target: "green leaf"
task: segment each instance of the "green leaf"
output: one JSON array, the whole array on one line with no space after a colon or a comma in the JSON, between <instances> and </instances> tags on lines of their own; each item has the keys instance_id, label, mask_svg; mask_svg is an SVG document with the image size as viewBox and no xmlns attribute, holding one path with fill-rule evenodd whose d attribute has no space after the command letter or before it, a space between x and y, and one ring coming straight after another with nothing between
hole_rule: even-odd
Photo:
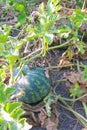
<instances>
[{"instance_id":1,"label":"green leaf","mask_svg":"<svg viewBox=\"0 0 87 130\"><path fill-rule=\"evenodd\" d=\"M86 82L87 79L87 71L83 71L82 74L83 77Z\"/></svg>"},{"instance_id":2,"label":"green leaf","mask_svg":"<svg viewBox=\"0 0 87 130\"><path fill-rule=\"evenodd\" d=\"M0 35L0 43L5 43L7 41L8 37L8 35ZM1 49L1 45L0 47Z\"/></svg>"},{"instance_id":3,"label":"green leaf","mask_svg":"<svg viewBox=\"0 0 87 130\"><path fill-rule=\"evenodd\" d=\"M49 44L50 45L53 41L54 35L52 34L45 33L44 42Z\"/></svg>"},{"instance_id":4,"label":"green leaf","mask_svg":"<svg viewBox=\"0 0 87 130\"><path fill-rule=\"evenodd\" d=\"M84 42L80 41L76 44L76 48L77 47L79 52L82 54L86 53L85 52L84 46Z\"/></svg>"},{"instance_id":5,"label":"green leaf","mask_svg":"<svg viewBox=\"0 0 87 130\"><path fill-rule=\"evenodd\" d=\"M18 17L18 21L22 26L23 22L24 24L26 20L26 16L25 12L21 12L21 13Z\"/></svg>"},{"instance_id":6,"label":"green leaf","mask_svg":"<svg viewBox=\"0 0 87 130\"><path fill-rule=\"evenodd\" d=\"M63 37L64 38L68 38L68 37L71 32L72 31L70 27L66 25L67 26L62 26L58 28L58 34L57 35L62 38Z\"/></svg>"},{"instance_id":7,"label":"green leaf","mask_svg":"<svg viewBox=\"0 0 87 130\"><path fill-rule=\"evenodd\" d=\"M25 8L23 4L18 3L14 5L14 7L15 9L20 11L21 12L25 10Z\"/></svg>"},{"instance_id":8,"label":"green leaf","mask_svg":"<svg viewBox=\"0 0 87 130\"><path fill-rule=\"evenodd\" d=\"M24 125L26 119L24 118L20 118L19 123L22 123L20 124Z\"/></svg>"},{"instance_id":9,"label":"green leaf","mask_svg":"<svg viewBox=\"0 0 87 130\"><path fill-rule=\"evenodd\" d=\"M76 0L77 7L78 5L81 9L83 5L83 1L81 0Z\"/></svg>"},{"instance_id":10,"label":"green leaf","mask_svg":"<svg viewBox=\"0 0 87 130\"><path fill-rule=\"evenodd\" d=\"M75 10L72 15L71 17L70 15L70 20L76 28L79 28L82 24L85 19L85 14L86 13L82 12L82 10Z\"/></svg>"},{"instance_id":11,"label":"green leaf","mask_svg":"<svg viewBox=\"0 0 87 130\"><path fill-rule=\"evenodd\" d=\"M41 3L39 6L38 10L40 14L44 14L45 13L44 4L45 3Z\"/></svg>"},{"instance_id":12,"label":"green leaf","mask_svg":"<svg viewBox=\"0 0 87 130\"><path fill-rule=\"evenodd\" d=\"M9 103L5 103L3 108L3 106L0 107L0 129L3 130L8 130L6 129L12 130L16 130L14 129L19 130L29 130L30 126L29 127L28 123L26 128L26 122L24 121L27 121L23 118L20 119L20 117L24 114L24 110L22 110L21 106L22 104L18 102L12 102L14 103L7 102Z\"/></svg>"},{"instance_id":13,"label":"green leaf","mask_svg":"<svg viewBox=\"0 0 87 130\"><path fill-rule=\"evenodd\" d=\"M87 78L87 65L82 64L81 67L84 69L81 73L83 77L83 78L86 82Z\"/></svg>"},{"instance_id":14,"label":"green leaf","mask_svg":"<svg viewBox=\"0 0 87 130\"><path fill-rule=\"evenodd\" d=\"M8 102L6 106L4 108L5 111L9 113L16 111L14 110L20 108L22 104L18 102L14 102L12 103Z\"/></svg>"},{"instance_id":15,"label":"green leaf","mask_svg":"<svg viewBox=\"0 0 87 130\"><path fill-rule=\"evenodd\" d=\"M0 41L1 42L0 45L0 51L4 50L5 48L3 42ZM4 40L4 42L5 42L5 41Z\"/></svg>"},{"instance_id":16,"label":"green leaf","mask_svg":"<svg viewBox=\"0 0 87 130\"><path fill-rule=\"evenodd\" d=\"M60 2L60 0L50 0L52 1L54 5L58 5Z\"/></svg>"},{"instance_id":17,"label":"green leaf","mask_svg":"<svg viewBox=\"0 0 87 130\"><path fill-rule=\"evenodd\" d=\"M6 72L5 72L4 68L0 68L0 81L4 82L2 81L4 81L6 76ZM1 67L3 64L2 62Z\"/></svg>"},{"instance_id":18,"label":"green leaf","mask_svg":"<svg viewBox=\"0 0 87 130\"><path fill-rule=\"evenodd\" d=\"M7 125L8 124L4 123L0 125L0 130L7 130Z\"/></svg>"},{"instance_id":19,"label":"green leaf","mask_svg":"<svg viewBox=\"0 0 87 130\"><path fill-rule=\"evenodd\" d=\"M45 98L44 100L47 113L50 118L51 114L51 106L54 102L55 104L56 99L55 95L53 93L49 93Z\"/></svg>"},{"instance_id":20,"label":"green leaf","mask_svg":"<svg viewBox=\"0 0 87 130\"><path fill-rule=\"evenodd\" d=\"M18 28L26 22L26 15L25 11L21 11L18 17L17 16L18 23L14 26L17 28Z\"/></svg>"},{"instance_id":21,"label":"green leaf","mask_svg":"<svg viewBox=\"0 0 87 130\"><path fill-rule=\"evenodd\" d=\"M60 1L61 0L49 0L47 3L46 10L49 15L55 13L56 13L63 7L59 5L58 5Z\"/></svg>"},{"instance_id":22,"label":"green leaf","mask_svg":"<svg viewBox=\"0 0 87 130\"><path fill-rule=\"evenodd\" d=\"M5 89L5 85L3 84L1 84L0 87L0 102L3 103L7 101L7 99L5 93L4 94Z\"/></svg>"},{"instance_id":23,"label":"green leaf","mask_svg":"<svg viewBox=\"0 0 87 130\"><path fill-rule=\"evenodd\" d=\"M56 12L55 11L55 7L52 2L48 1L46 8L49 14L52 13Z\"/></svg>"},{"instance_id":24,"label":"green leaf","mask_svg":"<svg viewBox=\"0 0 87 130\"><path fill-rule=\"evenodd\" d=\"M11 113L11 117L17 120L19 120L22 114L23 115L24 114L24 110L20 108L21 109L13 110L15 111Z\"/></svg>"},{"instance_id":25,"label":"green leaf","mask_svg":"<svg viewBox=\"0 0 87 130\"><path fill-rule=\"evenodd\" d=\"M70 88L71 97L72 96L76 96L83 93L83 90L79 88L79 84L77 83L75 83L74 86L74 88Z\"/></svg>"},{"instance_id":26,"label":"green leaf","mask_svg":"<svg viewBox=\"0 0 87 130\"><path fill-rule=\"evenodd\" d=\"M12 65L14 65L15 61L19 59L19 56L15 55L7 55L6 58L10 61L8 62Z\"/></svg>"},{"instance_id":27,"label":"green leaf","mask_svg":"<svg viewBox=\"0 0 87 130\"><path fill-rule=\"evenodd\" d=\"M14 92L15 88L9 87L5 89L5 95L9 98L12 94Z\"/></svg>"},{"instance_id":28,"label":"green leaf","mask_svg":"<svg viewBox=\"0 0 87 130\"><path fill-rule=\"evenodd\" d=\"M4 26L0 27L0 44L3 43L5 43L7 40L9 35L12 28L13 27L6 27L6 25L2 25ZM0 46L1 48L1 44ZM3 28L3 29L2 30L2 28Z\"/></svg>"},{"instance_id":29,"label":"green leaf","mask_svg":"<svg viewBox=\"0 0 87 130\"><path fill-rule=\"evenodd\" d=\"M14 122L10 122L8 125L9 130L19 130L19 129L16 123Z\"/></svg>"}]
</instances>

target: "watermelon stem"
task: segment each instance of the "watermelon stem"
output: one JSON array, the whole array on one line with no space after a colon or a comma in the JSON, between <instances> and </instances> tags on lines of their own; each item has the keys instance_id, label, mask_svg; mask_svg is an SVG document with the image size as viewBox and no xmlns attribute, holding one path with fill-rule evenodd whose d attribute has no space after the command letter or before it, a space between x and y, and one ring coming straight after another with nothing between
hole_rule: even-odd
<instances>
[{"instance_id":1,"label":"watermelon stem","mask_svg":"<svg viewBox=\"0 0 87 130\"><path fill-rule=\"evenodd\" d=\"M9 81L9 85L11 86L14 82L13 70L13 66L14 65L10 64L10 73L11 77Z\"/></svg>"},{"instance_id":2,"label":"watermelon stem","mask_svg":"<svg viewBox=\"0 0 87 130\"><path fill-rule=\"evenodd\" d=\"M45 68L45 70L50 69L55 69L67 67L77 66L74 64L71 64L67 65L63 65L59 66L61 65L57 66L50 66Z\"/></svg>"},{"instance_id":3,"label":"watermelon stem","mask_svg":"<svg viewBox=\"0 0 87 130\"><path fill-rule=\"evenodd\" d=\"M22 58L22 61L23 63L29 62L40 56L45 52L43 50L45 49L42 47L42 48L37 49L37 50ZM69 44L69 43L74 43L72 42L74 40L71 38L70 40L60 45L51 47L48 48L48 52L49 50L53 50L53 49L61 48ZM27 58L31 57L30 59ZM39 54L37 54L38 52ZM40 53L39 52L40 52ZM37 54L37 55L36 54Z\"/></svg>"},{"instance_id":4,"label":"watermelon stem","mask_svg":"<svg viewBox=\"0 0 87 130\"><path fill-rule=\"evenodd\" d=\"M24 64L21 64L20 67L20 69L15 78L14 81L18 81L17 80L24 66Z\"/></svg>"}]
</instances>

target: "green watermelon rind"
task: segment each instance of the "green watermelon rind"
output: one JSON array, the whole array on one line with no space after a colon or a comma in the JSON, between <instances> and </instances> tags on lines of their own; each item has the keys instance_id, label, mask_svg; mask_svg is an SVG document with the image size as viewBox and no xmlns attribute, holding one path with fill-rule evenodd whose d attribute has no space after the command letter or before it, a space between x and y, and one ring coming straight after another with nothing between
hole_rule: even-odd
<instances>
[{"instance_id":1,"label":"green watermelon rind","mask_svg":"<svg viewBox=\"0 0 87 130\"><path fill-rule=\"evenodd\" d=\"M41 67L40 69L38 68L35 69L26 71L27 73L26 75L21 77L14 86L16 89L15 93L18 93L21 88L23 90L25 94L21 97L20 96L19 100L25 103L31 104L34 103L41 101L49 92L51 87L50 82L50 81L45 75L45 73Z\"/></svg>"}]
</instances>

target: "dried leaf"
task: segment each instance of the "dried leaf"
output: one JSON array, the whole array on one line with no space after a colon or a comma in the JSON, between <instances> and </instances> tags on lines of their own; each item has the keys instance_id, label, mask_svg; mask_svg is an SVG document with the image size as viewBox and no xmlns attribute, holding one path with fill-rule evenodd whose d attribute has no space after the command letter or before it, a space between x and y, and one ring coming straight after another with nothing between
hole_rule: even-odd
<instances>
[{"instance_id":1,"label":"dried leaf","mask_svg":"<svg viewBox=\"0 0 87 130\"><path fill-rule=\"evenodd\" d=\"M53 104L51 107L51 116L49 117L47 113L46 109L43 104L42 102L36 105L32 106L31 106L27 104L24 104L23 102L23 109L24 109L26 113L25 112L24 116L27 120L27 121L30 125L35 126L41 125L41 127L46 128L48 130L57 130L58 122L58 118L59 114L56 107L56 104Z\"/></svg>"},{"instance_id":2,"label":"dried leaf","mask_svg":"<svg viewBox=\"0 0 87 130\"><path fill-rule=\"evenodd\" d=\"M64 73L64 77L65 77L72 83L76 83L77 82L81 84L86 84L87 82L87 81L85 81L80 73L71 71L72 72L66 73Z\"/></svg>"},{"instance_id":3,"label":"dried leaf","mask_svg":"<svg viewBox=\"0 0 87 130\"><path fill-rule=\"evenodd\" d=\"M71 63L69 60L69 58L66 52L64 53L63 53L62 57L59 62L58 66L70 65Z\"/></svg>"},{"instance_id":4,"label":"dried leaf","mask_svg":"<svg viewBox=\"0 0 87 130\"><path fill-rule=\"evenodd\" d=\"M58 65L58 66L71 65L71 62L63 59L61 59L59 64Z\"/></svg>"},{"instance_id":5,"label":"dried leaf","mask_svg":"<svg viewBox=\"0 0 87 130\"><path fill-rule=\"evenodd\" d=\"M76 72L70 72L66 74L64 74L64 78L65 76L67 80L68 78L69 83L68 81L67 84L66 82L68 93L70 88L74 88L74 84L77 83L78 83L79 87L79 89L81 89L83 91L82 94L77 94L76 97L80 97L84 95L85 94L87 94L87 81L85 81L80 73ZM82 98L79 100L87 103L87 96L86 96Z\"/></svg>"},{"instance_id":6,"label":"dried leaf","mask_svg":"<svg viewBox=\"0 0 87 130\"><path fill-rule=\"evenodd\" d=\"M87 130L87 127L86 127L81 130Z\"/></svg>"},{"instance_id":7,"label":"dried leaf","mask_svg":"<svg viewBox=\"0 0 87 130\"><path fill-rule=\"evenodd\" d=\"M52 114L51 112L51 117L48 117L46 110L42 110L39 115L39 119L41 123L41 126L47 129L48 130L57 130L58 122L58 118L59 114L57 110L56 109L55 105L53 106L52 107L52 112L51 110Z\"/></svg>"},{"instance_id":8,"label":"dried leaf","mask_svg":"<svg viewBox=\"0 0 87 130\"><path fill-rule=\"evenodd\" d=\"M87 51L84 52L86 53L82 54L84 55L80 54L80 58L84 60L87 60Z\"/></svg>"},{"instance_id":9,"label":"dried leaf","mask_svg":"<svg viewBox=\"0 0 87 130\"><path fill-rule=\"evenodd\" d=\"M40 102L40 103L33 106L32 106L28 104L23 103L22 107L25 111L25 114L23 115L27 120L27 121L30 125L35 126L40 125L38 114L43 108L44 107L44 103L42 102Z\"/></svg>"},{"instance_id":10,"label":"dried leaf","mask_svg":"<svg viewBox=\"0 0 87 130\"><path fill-rule=\"evenodd\" d=\"M67 47L69 48L63 53L58 65L64 66L65 65L72 65L71 59L73 61L75 61L78 57L78 51L75 52L74 48L70 46L71 47Z\"/></svg>"}]
</instances>

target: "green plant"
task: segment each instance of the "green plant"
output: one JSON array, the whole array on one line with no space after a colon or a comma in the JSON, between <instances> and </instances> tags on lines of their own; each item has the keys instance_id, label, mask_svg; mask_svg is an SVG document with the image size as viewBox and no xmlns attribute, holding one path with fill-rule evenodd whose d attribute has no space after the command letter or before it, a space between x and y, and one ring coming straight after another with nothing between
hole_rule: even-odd
<instances>
[{"instance_id":1,"label":"green plant","mask_svg":"<svg viewBox=\"0 0 87 130\"><path fill-rule=\"evenodd\" d=\"M83 77L84 80L87 80L87 65L82 64L80 65L82 69L83 68L82 72L81 73Z\"/></svg>"},{"instance_id":2,"label":"green plant","mask_svg":"<svg viewBox=\"0 0 87 130\"><path fill-rule=\"evenodd\" d=\"M8 130L6 129L13 130L11 129L16 130L14 129L19 130L24 130L24 129L28 130L30 126L27 124L25 119L20 117L23 116L24 112L21 107L22 105L22 103L20 102L15 102L17 101L13 102L11 101L11 97L15 89L11 87L14 82L14 80L13 71L16 66L15 67L16 60L20 59L20 56L18 52L15 47L16 47L15 42L13 47L13 41L12 43L13 39L11 42L10 32L11 28L7 28L4 24L3 28L0 28L0 58L1 56L0 61L0 130ZM9 83L7 83L5 82L6 78L8 79L10 76L10 79L6 81Z\"/></svg>"},{"instance_id":3,"label":"green plant","mask_svg":"<svg viewBox=\"0 0 87 130\"><path fill-rule=\"evenodd\" d=\"M63 25L61 25L58 29L58 31L57 36L62 39L63 39L63 43L67 41L68 39L68 42L71 38L72 39L71 43L71 47L72 46L75 48L77 48L78 52L81 52L79 53L84 54L86 46L82 39L83 39L84 32L81 32L80 27L81 29L82 24L84 24L87 20L87 15L80 9L77 9L73 10L73 11L72 15L68 16L67 15L62 17L66 17L67 18L67 22Z\"/></svg>"},{"instance_id":4,"label":"green plant","mask_svg":"<svg viewBox=\"0 0 87 130\"><path fill-rule=\"evenodd\" d=\"M0 130L9 130L7 129L12 130L13 128L13 130L17 129L15 130L27 130L31 127L25 122L27 121L23 118L20 117L23 116L24 112L21 108L22 104L23 103L18 102L14 101L16 102L11 102L10 97L14 91L14 88L10 87L9 87L5 84L1 83L1 80L0 83Z\"/></svg>"},{"instance_id":5,"label":"green plant","mask_svg":"<svg viewBox=\"0 0 87 130\"><path fill-rule=\"evenodd\" d=\"M78 7L82 8L83 4L83 0L76 0L77 7Z\"/></svg>"},{"instance_id":6,"label":"green plant","mask_svg":"<svg viewBox=\"0 0 87 130\"><path fill-rule=\"evenodd\" d=\"M70 94L73 98L74 100L76 96L82 94L83 92L83 90L79 88L79 84L77 83L75 83L74 86L74 88L70 88Z\"/></svg>"},{"instance_id":7,"label":"green plant","mask_svg":"<svg viewBox=\"0 0 87 130\"><path fill-rule=\"evenodd\" d=\"M18 16L18 22L15 27L18 27L24 24L27 18L28 20L28 25L23 26L23 29L22 29L17 37L12 37L10 34L12 27L6 27L6 25L3 25L0 29L0 116L1 114L0 121L0 129L18 129L24 130L26 124L25 123L25 119L21 118L24 112L21 108L21 102L12 102L11 98L15 90L10 86L12 86L17 83L16 82L20 75L23 70L24 65L28 62L28 63L36 58L41 56L45 56L47 51L52 49L61 48L65 46L69 46L69 45L76 49L77 48L80 53L84 54L86 46L82 40L83 35L82 33L80 38L79 30L83 23L87 21L87 17L85 13L81 10L79 9L75 9L72 14L71 16L64 15L60 15L59 11L63 8L60 5L60 0L48 0L46 7L43 2L39 7L37 13L37 20L32 22L30 15L28 16L27 9L29 0L25 2L24 0L20 2L20 1L16 0L15 2L12 0L7 0L6 7L8 9L13 6L15 12ZM33 40L34 42L32 43L36 43L38 39L41 47L39 48L33 52L28 54L27 56L23 57L22 53L20 53L20 49L23 47L21 46ZM71 87L70 92L73 99L65 99L59 96L59 100L63 102L67 107L67 104L63 101L66 100L74 102L79 100L75 98L75 96L81 94L83 90L79 89L79 84L75 82L73 90ZM46 107L48 115L49 117L51 114L51 105L54 101L54 97L49 98L49 95L48 98L49 99L45 99ZM61 44L56 46L52 46L53 41L55 37L55 34L59 40L60 39L62 40ZM56 23L60 21L63 18L67 18L69 22L63 25L57 26ZM83 125L85 121L87 125L87 121L77 113L75 112L68 106L68 109L74 113L77 117L81 117L81 118ZM84 65L84 70L82 73L85 80L87 79L86 73L87 71L87 67L85 66ZM20 69L17 72L16 76L14 76L14 70L19 66ZM71 56L68 58L72 59L72 51L68 52ZM20 34L25 34L24 37L20 38ZM24 53L27 49L27 44L24 50L24 51ZM9 78L8 82L6 84L6 78ZM2 1L4 0L0 1L0 2L4 2ZM8 118L6 118L6 114ZM45 87L47 87L46 84Z\"/></svg>"},{"instance_id":8,"label":"green plant","mask_svg":"<svg viewBox=\"0 0 87 130\"><path fill-rule=\"evenodd\" d=\"M18 21L16 25L14 26L17 28L18 28L23 25L26 21L28 16L29 16L30 12L30 9L35 7L34 6L33 4L31 7L31 2L34 3L38 0L28 1L30 0L14 0L16 1L12 0L1 0L0 3L3 3L4 1L3 8L5 8L6 12L10 10L10 9L14 11L16 16L17 16L17 21Z\"/></svg>"},{"instance_id":9,"label":"green plant","mask_svg":"<svg viewBox=\"0 0 87 130\"><path fill-rule=\"evenodd\" d=\"M41 45L41 47L43 51L43 55L45 56L46 52L47 51L51 49L60 48L60 47L63 48L63 46L68 45L68 46L70 45L78 49L78 51L82 54L84 54L86 45L85 44L82 40L83 36L79 30L83 23L87 21L87 17L85 13L81 10L80 9L76 9L74 10L72 15L70 16L61 15L58 13L61 9L60 2L59 0L55 2L55 0L49 0L47 3L46 8L43 3L40 5L37 13L37 21L33 22L33 26L32 23L28 25L27 30L26 30L28 33L26 37L25 36L26 41L30 41L32 40L36 41L38 38ZM50 47L52 44L56 34L57 38L62 40L63 41L61 45L54 46L53 48ZM60 21L63 18L67 18L70 23L68 22L64 25L62 25L58 27L57 28L56 23ZM68 42L68 44L65 43Z\"/></svg>"},{"instance_id":10,"label":"green plant","mask_svg":"<svg viewBox=\"0 0 87 130\"><path fill-rule=\"evenodd\" d=\"M3 60L2 64L1 65L1 66L5 72L9 71L10 70L11 79L10 81L11 85L14 81L13 80L13 70L16 66L15 65L17 60L20 60L20 56L19 51L20 50L16 49L16 42L15 44L14 40L10 35L11 28L9 26L9 28L4 25L0 28L0 34L1 32L0 37L1 37L0 44L0 55Z\"/></svg>"},{"instance_id":11,"label":"green plant","mask_svg":"<svg viewBox=\"0 0 87 130\"><path fill-rule=\"evenodd\" d=\"M47 50L48 50L48 46L51 45L52 41L53 43L54 34L58 33L57 32L57 29L55 25L55 22L59 20L60 19L60 15L57 13L61 8L61 6L59 4L60 0L57 1L53 0L48 0L46 7L45 7L43 2L39 7L38 12L38 21L34 23L34 26L32 26L32 24L28 26L27 30L29 33L27 37L27 40L33 40L39 38L41 39L41 45L44 51L44 54L42 55L45 55Z\"/></svg>"},{"instance_id":12,"label":"green plant","mask_svg":"<svg viewBox=\"0 0 87 130\"><path fill-rule=\"evenodd\" d=\"M85 46L86 48L84 41L83 43L82 38L78 38L81 36L81 32L79 31L81 26L82 26L83 23L87 21L87 16L82 10L78 9L76 9L70 17L69 15L69 19L72 25L73 42L76 47L77 47L78 51L82 54L84 54L85 50Z\"/></svg>"}]
</instances>

